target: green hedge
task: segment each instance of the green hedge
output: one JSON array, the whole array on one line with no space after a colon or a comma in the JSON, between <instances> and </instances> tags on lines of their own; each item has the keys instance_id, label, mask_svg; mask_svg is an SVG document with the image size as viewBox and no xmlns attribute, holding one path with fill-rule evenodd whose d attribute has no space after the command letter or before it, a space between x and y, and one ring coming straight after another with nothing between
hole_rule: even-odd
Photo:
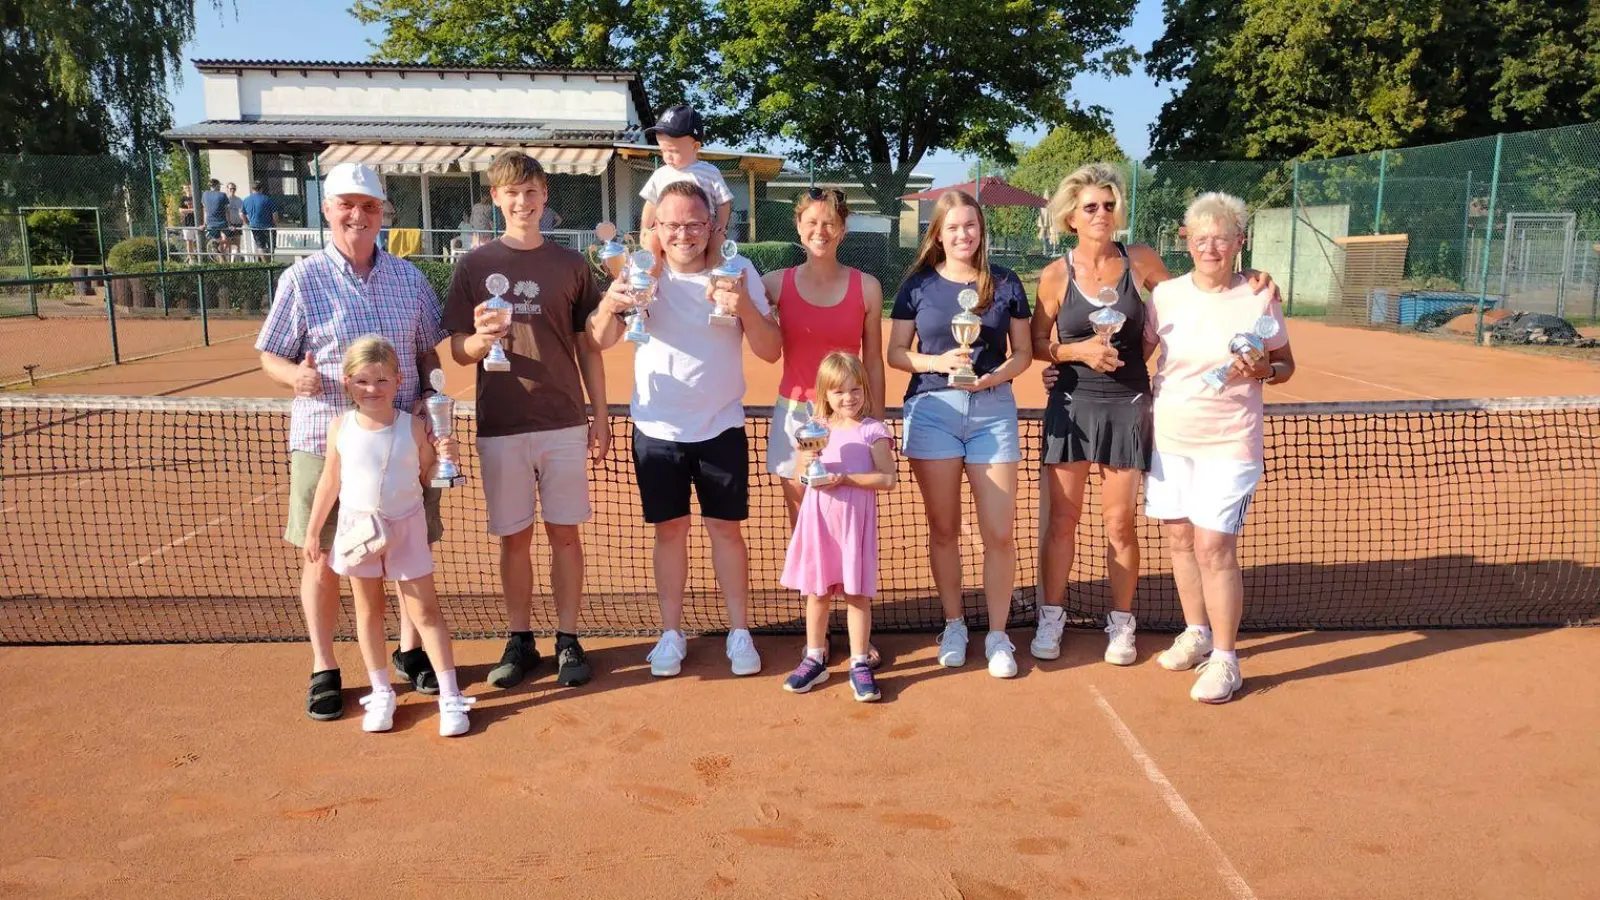
<instances>
[{"instance_id":1,"label":"green hedge","mask_svg":"<svg viewBox=\"0 0 1600 900\"><path fill-rule=\"evenodd\" d=\"M84 292L82 282L60 283L39 286L36 291L39 296L57 298L82 296ZM33 265L31 269L31 277L35 279L65 278L72 275L73 266L61 265ZM29 269L22 266L0 266L0 280L22 280L30 277ZM98 274L102 271L98 266L79 267L93 274ZM15 291L20 289L9 289Z\"/></svg>"},{"instance_id":2,"label":"green hedge","mask_svg":"<svg viewBox=\"0 0 1600 900\"><path fill-rule=\"evenodd\" d=\"M845 265L857 268L877 278L881 286L886 310L891 306L905 275L907 269L916 256L917 248L890 244L890 235L868 232L848 233L840 245L837 258Z\"/></svg>"},{"instance_id":3,"label":"green hedge","mask_svg":"<svg viewBox=\"0 0 1600 900\"><path fill-rule=\"evenodd\" d=\"M765 274L781 269L799 265L805 261L806 255L803 249L796 243L784 241L766 241L739 245L739 254L749 260L761 274Z\"/></svg>"},{"instance_id":4,"label":"green hedge","mask_svg":"<svg viewBox=\"0 0 1600 900\"><path fill-rule=\"evenodd\" d=\"M154 237L132 237L119 242L112 247L107 256L107 267L114 272L123 272L132 271L132 266L144 263L154 263L160 260L159 244Z\"/></svg>"},{"instance_id":5,"label":"green hedge","mask_svg":"<svg viewBox=\"0 0 1600 900\"><path fill-rule=\"evenodd\" d=\"M428 280L439 300L442 305L447 295L454 269L454 263L432 260L412 260L413 264L421 271Z\"/></svg>"},{"instance_id":6,"label":"green hedge","mask_svg":"<svg viewBox=\"0 0 1600 900\"><path fill-rule=\"evenodd\" d=\"M255 263L234 264L172 265L166 266L167 278L121 279L110 283L116 305L132 308L154 308L163 306L161 291L164 285L166 309L199 311L198 297L203 273L207 307L211 310L257 313L270 307L272 296L269 283L274 286L282 268L270 274ZM126 270L130 275L160 272L159 263L132 263Z\"/></svg>"}]
</instances>

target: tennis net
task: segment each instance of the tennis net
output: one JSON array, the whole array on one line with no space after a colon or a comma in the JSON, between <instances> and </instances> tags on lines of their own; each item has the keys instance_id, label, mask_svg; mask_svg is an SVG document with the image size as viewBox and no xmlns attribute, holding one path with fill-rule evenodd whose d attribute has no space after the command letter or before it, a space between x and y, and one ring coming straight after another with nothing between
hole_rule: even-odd
<instances>
[{"instance_id":1,"label":"tennis net","mask_svg":"<svg viewBox=\"0 0 1600 900\"><path fill-rule=\"evenodd\" d=\"M1600 397L1520 400L1329 403L1268 406L1267 464L1239 547L1246 594L1246 629L1538 626L1600 623ZM286 506L288 402L194 398L153 399L0 395L0 644L292 640L303 637L297 594L298 551L281 539ZM595 517L583 530L587 559L583 627L588 633L650 633L658 622L651 567L651 530L642 522L632 474L631 423L617 406L612 452L590 472ZM446 538L436 547L437 583L448 620L457 635L503 634L497 546L487 533L472 441L472 406L461 403L457 415L469 485L445 492ZM874 627L887 630L936 630L944 621L927 561L927 524L920 496L903 459L899 485L880 500L880 586ZM747 524L752 628L778 632L804 631L803 601L778 583L789 533L779 483L764 470L769 410L750 408L752 518ZM1109 607L1098 480L1089 488L1066 605L1072 623L1093 625ZM1143 628L1181 628L1182 615L1158 523L1139 519L1143 568L1135 604ZM1019 488L1013 626L1034 619L1041 513L1037 467L1025 465ZM716 631L727 625L703 529L692 530L685 628ZM981 582L983 549L970 496L965 496L961 530L964 608L974 626L985 622ZM535 625L543 631L555 627L543 535L535 531ZM1026 455L1036 461L1042 424L1038 412L1023 412Z\"/></svg>"}]
</instances>

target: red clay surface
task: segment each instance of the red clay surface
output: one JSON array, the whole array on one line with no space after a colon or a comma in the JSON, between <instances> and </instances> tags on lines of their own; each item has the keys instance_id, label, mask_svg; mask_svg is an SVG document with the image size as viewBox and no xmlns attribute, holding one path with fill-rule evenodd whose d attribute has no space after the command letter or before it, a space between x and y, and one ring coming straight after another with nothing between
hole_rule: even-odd
<instances>
[{"instance_id":1,"label":"red clay surface","mask_svg":"<svg viewBox=\"0 0 1600 900\"><path fill-rule=\"evenodd\" d=\"M338 645L348 684L345 719L315 724L300 713L307 653L298 645L10 649L0 656L0 704L9 712L0 747L8 766L0 784L0 896L39 898L576 897L725 898L1216 898L1553 898L1595 897L1594 848L1600 845L1600 696L1591 690L1592 630L1257 635L1244 641L1247 693L1222 708L1188 700L1190 675L1164 672L1151 658L1165 639L1142 637L1140 664L1120 670L1098 662L1101 634L1070 634L1062 661L1023 664L1019 679L1000 683L974 663L955 673L934 665L931 636L885 637L884 703L853 704L841 674L808 696L784 694L778 683L799 652L798 639L758 638L768 668L755 678L730 678L718 639L695 639L680 678L650 680L642 641L592 641L597 680L582 689L557 689L550 672L507 692L482 683L500 648L490 641L457 644L469 692L480 697L468 736L439 739L434 702L403 690L394 733L373 736L359 731L360 660L353 644Z\"/></svg>"}]
</instances>

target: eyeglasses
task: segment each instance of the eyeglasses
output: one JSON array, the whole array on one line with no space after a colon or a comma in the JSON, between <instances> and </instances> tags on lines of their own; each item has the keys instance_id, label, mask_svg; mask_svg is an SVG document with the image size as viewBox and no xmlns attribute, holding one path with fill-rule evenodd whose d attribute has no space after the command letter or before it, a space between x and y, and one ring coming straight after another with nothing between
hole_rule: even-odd
<instances>
[{"instance_id":1,"label":"eyeglasses","mask_svg":"<svg viewBox=\"0 0 1600 900\"><path fill-rule=\"evenodd\" d=\"M673 223L659 222L655 226L668 234L682 233L691 236L697 236L705 230L709 223L703 222Z\"/></svg>"},{"instance_id":2,"label":"eyeglasses","mask_svg":"<svg viewBox=\"0 0 1600 900\"><path fill-rule=\"evenodd\" d=\"M1114 213L1117 206L1116 201L1107 201L1103 203L1097 202L1092 202L1083 204L1079 207L1086 215L1093 216L1103 209L1108 214Z\"/></svg>"},{"instance_id":3,"label":"eyeglasses","mask_svg":"<svg viewBox=\"0 0 1600 900\"><path fill-rule=\"evenodd\" d=\"M1230 248L1238 239L1238 235L1213 235L1215 236L1189 237L1188 242L1194 248L1199 250L1220 249Z\"/></svg>"}]
</instances>

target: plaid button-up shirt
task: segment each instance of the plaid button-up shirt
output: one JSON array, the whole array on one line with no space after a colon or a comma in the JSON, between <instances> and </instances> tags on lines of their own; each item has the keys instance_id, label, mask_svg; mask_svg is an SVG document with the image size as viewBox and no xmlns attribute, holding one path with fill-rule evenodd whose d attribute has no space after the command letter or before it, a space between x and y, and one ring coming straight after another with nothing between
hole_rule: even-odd
<instances>
[{"instance_id":1,"label":"plaid button-up shirt","mask_svg":"<svg viewBox=\"0 0 1600 900\"><path fill-rule=\"evenodd\" d=\"M440 323L442 310L438 298L424 275L413 264L379 250L372 270L365 279L360 278L342 254L332 245L297 262L282 275L269 313L257 338L256 349L298 362L310 351L323 381L321 395L293 399L289 442L291 450L325 455L328 428L335 417L352 407L342 387L342 360L347 348L359 337L376 333L386 338L396 347L400 368L400 382L394 405L408 412L421 393L416 356L433 348L447 336Z\"/></svg>"}]
</instances>

